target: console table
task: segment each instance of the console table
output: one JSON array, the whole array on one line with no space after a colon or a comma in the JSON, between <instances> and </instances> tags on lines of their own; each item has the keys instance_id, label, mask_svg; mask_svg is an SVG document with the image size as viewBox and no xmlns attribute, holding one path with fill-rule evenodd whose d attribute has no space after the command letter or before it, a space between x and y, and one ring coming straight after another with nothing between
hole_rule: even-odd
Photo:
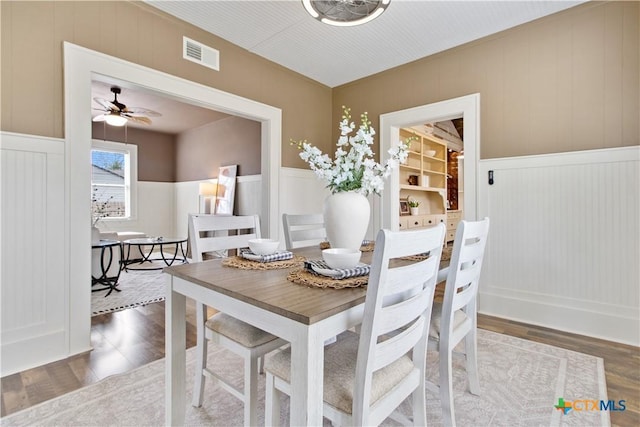
<instances>
[{"instance_id":1,"label":"console table","mask_svg":"<svg viewBox=\"0 0 640 427\"><path fill-rule=\"evenodd\" d=\"M124 240L123 245L125 252L125 256L123 262L123 267L125 271L132 270L160 270L175 263L183 264L188 262L183 244L188 240L186 238L164 237L156 237L154 238L140 238ZM133 252L141 254L142 258L134 259L130 258L132 247L137 247L138 251ZM165 255L165 249L170 246L174 246L172 250L167 252L169 256ZM154 258L154 251L158 246L159 254ZM162 263L154 263L154 261L162 261Z\"/></svg>"}]
</instances>

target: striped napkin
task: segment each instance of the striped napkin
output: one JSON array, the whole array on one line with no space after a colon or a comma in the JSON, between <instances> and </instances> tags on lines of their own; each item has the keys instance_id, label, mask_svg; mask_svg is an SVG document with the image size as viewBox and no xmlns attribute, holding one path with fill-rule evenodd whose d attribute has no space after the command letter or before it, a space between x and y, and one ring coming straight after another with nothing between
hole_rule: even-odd
<instances>
[{"instance_id":1,"label":"striped napkin","mask_svg":"<svg viewBox=\"0 0 640 427\"><path fill-rule=\"evenodd\" d=\"M327 265L324 260L308 260L304 262L305 270L318 274L334 278L335 279L345 279L347 278L368 275L370 271L370 266L366 264L360 264L355 267L348 269L333 269Z\"/></svg>"},{"instance_id":2,"label":"striped napkin","mask_svg":"<svg viewBox=\"0 0 640 427\"><path fill-rule=\"evenodd\" d=\"M293 258L293 253L289 251L285 251L277 252L273 254L265 255L258 255L249 250L245 250L241 252L241 256L246 259L254 261L263 262L270 262L286 260Z\"/></svg>"}]
</instances>

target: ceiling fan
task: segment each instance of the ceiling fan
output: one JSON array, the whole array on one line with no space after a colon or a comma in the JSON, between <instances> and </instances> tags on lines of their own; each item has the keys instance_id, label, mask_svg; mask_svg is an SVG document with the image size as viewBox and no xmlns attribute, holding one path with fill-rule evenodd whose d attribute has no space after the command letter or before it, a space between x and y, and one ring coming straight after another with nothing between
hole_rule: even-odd
<instances>
[{"instance_id":1,"label":"ceiling fan","mask_svg":"<svg viewBox=\"0 0 640 427\"><path fill-rule=\"evenodd\" d=\"M148 125L152 123L149 117L157 117L162 115L155 111L144 108L134 107L128 107L118 101L117 97L121 92L121 88L115 86L110 89L114 96L114 100L110 101L94 96L94 100L103 108L99 109L104 112L93 118L94 122L106 121L107 124L114 126L123 126L130 120L133 122Z\"/></svg>"}]
</instances>

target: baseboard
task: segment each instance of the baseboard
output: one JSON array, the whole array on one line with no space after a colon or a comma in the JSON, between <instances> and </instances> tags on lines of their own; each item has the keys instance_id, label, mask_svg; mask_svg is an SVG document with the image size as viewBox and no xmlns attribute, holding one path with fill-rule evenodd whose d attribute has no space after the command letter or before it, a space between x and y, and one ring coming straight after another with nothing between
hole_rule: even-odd
<instances>
[{"instance_id":1,"label":"baseboard","mask_svg":"<svg viewBox=\"0 0 640 427\"><path fill-rule=\"evenodd\" d=\"M569 306L556 302L544 302L529 300L520 297L508 296L487 292L480 292L478 311L483 314L521 322L601 339L640 347L640 327L637 320L632 317L627 317L617 313L611 313L599 312L582 308ZM548 296L551 301L553 296Z\"/></svg>"},{"instance_id":2,"label":"baseboard","mask_svg":"<svg viewBox=\"0 0 640 427\"><path fill-rule=\"evenodd\" d=\"M33 337L23 340L8 343L3 342L1 346L1 376L3 377L48 363L65 358L70 356L65 345L66 341L66 335L64 331L56 331L45 335Z\"/></svg>"}]
</instances>

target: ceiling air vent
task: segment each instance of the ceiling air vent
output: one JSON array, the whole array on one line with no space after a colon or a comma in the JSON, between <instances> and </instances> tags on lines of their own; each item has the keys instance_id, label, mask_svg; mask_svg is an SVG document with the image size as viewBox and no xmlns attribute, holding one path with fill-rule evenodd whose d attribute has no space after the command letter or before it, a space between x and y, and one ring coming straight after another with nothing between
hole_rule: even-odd
<instances>
[{"instance_id":1,"label":"ceiling air vent","mask_svg":"<svg viewBox=\"0 0 640 427\"><path fill-rule=\"evenodd\" d=\"M219 51L183 36L183 58L195 62L212 69L219 71Z\"/></svg>"}]
</instances>

